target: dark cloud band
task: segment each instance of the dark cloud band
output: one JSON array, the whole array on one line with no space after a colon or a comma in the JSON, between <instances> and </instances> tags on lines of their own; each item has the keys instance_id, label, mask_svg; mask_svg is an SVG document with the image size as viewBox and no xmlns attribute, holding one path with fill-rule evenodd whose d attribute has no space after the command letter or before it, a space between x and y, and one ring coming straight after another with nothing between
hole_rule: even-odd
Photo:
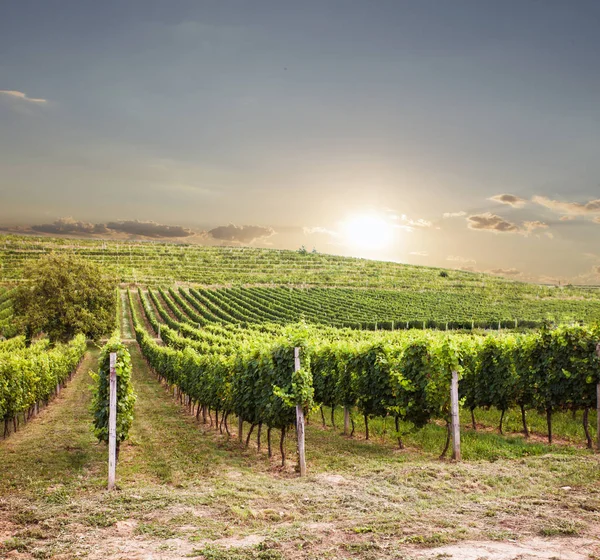
<instances>
[{"instance_id":1,"label":"dark cloud band","mask_svg":"<svg viewBox=\"0 0 600 560\"><path fill-rule=\"evenodd\" d=\"M247 225L241 226L237 226L233 224L230 224L226 226L220 226L208 231L206 234L216 240L240 243L250 243L256 240L269 237L275 233L273 229L269 227Z\"/></svg>"},{"instance_id":2,"label":"dark cloud band","mask_svg":"<svg viewBox=\"0 0 600 560\"><path fill-rule=\"evenodd\" d=\"M38 232L53 234L99 234L122 233L138 236L156 238L182 238L192 236L195 232L181 226L172 226L160 224L150 221L126 221L110 222L107 224L95 224L88 222L74 220L72 217L58 219L51 224L33 225L31 229Z\"/></svg>"}]
</instances>

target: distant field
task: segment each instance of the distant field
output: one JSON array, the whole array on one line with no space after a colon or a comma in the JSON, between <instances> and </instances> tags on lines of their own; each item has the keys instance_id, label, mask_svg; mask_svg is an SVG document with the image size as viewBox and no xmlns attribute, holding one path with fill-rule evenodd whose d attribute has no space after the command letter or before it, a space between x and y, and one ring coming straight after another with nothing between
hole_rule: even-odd
<instances>
[{"instance_id":1,"label":"distant field","mask_svg":"<svg viewBox=\"0 0 600 560\"><path fill-rule=\"evenodd\" d=\"M217 320L223 322L266 321L293 322L303 318L310 322L367 329L383 328L387 329L432 327L449 328L536 326L542 321L561 322L581 321L592 322L600 320L600 291L596 288L539 286L479 273L414 266L395 263L290 251L241 247L207 247L157 242L125 242L44 238L7 235L0 237L0 282L11 285L21 280L24 264L50 252L69 251L102 264L109 274L120 282L165 287L180 285L219 289L199 291L221 312Z\"/></svg>"}]
</instances>

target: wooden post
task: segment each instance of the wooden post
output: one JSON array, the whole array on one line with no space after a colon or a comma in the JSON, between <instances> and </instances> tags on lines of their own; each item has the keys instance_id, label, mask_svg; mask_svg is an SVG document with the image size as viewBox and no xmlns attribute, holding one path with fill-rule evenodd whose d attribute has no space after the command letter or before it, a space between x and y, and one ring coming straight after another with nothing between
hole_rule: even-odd
<instances>
[{"instance_id":1,"label":"wooden post","mask_svg":"<svg viewBox=\"0 0 600 560\"><path fill-rule=\"evenodd\" d=\"M350 414L349 407L345 406L344 407L344 435L348 435L350 427Z\"/></svg>"},{"instance_id":2,"label":"wooden post","mask_svg":"<svg viewBox=\"0 0 600 560\"><path fill-rule=\"evenodd\" d=\"M600 452L600 382L597 385L597 448ZM596 354L600 359L600 342L598 342L596 346Z\"/></svg>"},{"instance_id":3,"label":"wooden post","mask_svg":"<svg viewBox=\"0 0 600 560\"><path fill-rule=\"evenodd\" d=\"M451 392L451 429L453 449L452 458L457 461L461 461L460 440L459 408L458 387L458 371L452 371Z\"/></svg>"},{"instance_id":4,"label":"wooden post","mask_svg":"<svg viewBox=\"0 0 600 560\"><path fill-rule=\"evenodd\" d=\"M117 354L113 352L110 355L109 399L109 453L108 476L108 491L114 490L116 475L116 421L117 412L116 408L117 400L117 391L116 364Z\"/></svg>"},{"instance_id":5,"label":"wooden post","mask_svg":"<svg viewBox=\"0 0 600 560\"><path fill-rule=\"evenodd\" d=\"M597 386L597 447L600 452L600 383L598 383Z\"/></svg>"},{"instance_id":6,"label":"wooden post","mask_svg":"<svg viewBox=\"0 0 600 560\"><path fill-rule=\"evenodd\" d=\"M305 433L304 412L301 404L296 404L296 421L297 441L299 462L300 474L301 477L306 476L305 438ZM296 347L294 349L294 359L295 371L299 371L301 369L300 358L300 348Z\"/></svg>"}]
</instances>

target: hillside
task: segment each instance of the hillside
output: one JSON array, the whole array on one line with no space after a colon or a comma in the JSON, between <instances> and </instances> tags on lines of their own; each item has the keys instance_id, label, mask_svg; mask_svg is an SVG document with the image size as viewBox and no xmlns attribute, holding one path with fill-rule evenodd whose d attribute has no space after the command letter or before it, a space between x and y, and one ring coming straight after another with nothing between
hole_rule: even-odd
<instances>
[{"instance_id":1,"label":"hillside","mask_svg":"<svg viewBox=\"0 0 600 560\"><path fill-rule=\"evenodd\" d=\"M505 328L535 326L543 321L560 322L584 321L589 323L600 320L600 301L598 290L593 288L543 286L513 281L491 275L337 256L245 247L211 247L160 242L133 242L40 238L0 235L0 283L13 284L21 280L24 265L49 252L70 251L101 264L118 282L168 288L185 298L179 291L180 285L200 287L200 313L212 309L208 314L223 322L256 322L269 321L284 323L305 319L310 322L366 329L501 327Z\"/></svg>"},{"instance_id":2,"label":"hillside","mask_svg":"<svg viewBox=\"0 0 600 560\"><path fill-rule=\"evenodd\" d=\"M553 288L546 288L513 281L491 275L457 270L446 270L447 277L439 276L444 269L315 253L248 247L220 247L178 244L165 242L134 242L0 235L0 274L3 281L20 280L24 263L52 251L71 251L102 264L111 275L123 282L135 282L145 284L165 284L179 282L213 286L248 284L322 286L341 286L367 288L408 289L412 290L483 289L515 290L541 296L553 294ZM574 289L570 294L586 294L580 289Z\"/></svg>"}]
</instances>

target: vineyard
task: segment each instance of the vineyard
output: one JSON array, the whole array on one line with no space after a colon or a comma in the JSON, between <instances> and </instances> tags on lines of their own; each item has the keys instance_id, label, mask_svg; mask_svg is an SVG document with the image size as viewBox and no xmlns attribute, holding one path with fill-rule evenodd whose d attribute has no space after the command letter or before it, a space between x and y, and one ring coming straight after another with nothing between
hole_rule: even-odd
<instances>
[{"instance_id":1,"label":"vineyard","mask_svg":"<svg viewBox=\"0 0 600 560\"><path fill-rule=\"evenodd\" d=\"M269 451L271 429L281 430L281 442L295 421L294 406L300 405L307 409L328 406L333 414L337 406L345 411L345 433L354 433L354 418L357 414L364 420L365 438L369 439L369 419L388 416L394 419L396 436L402 448L402 432L421 428L436 419L449 425L451 371L461 374L460 393L475 426L475 410L493 407L502 412L498 431L503 432L502 420L507 410L519 406L521 413L524 434L528 435L527 410L536 410L546 414L548 442L552 443L552 414L557 411L583 411L582 431L588 448L592 447L596 387L600 380L600 360L597 354L598 330L579 326L565 327L526 334L450 334L445 332L412 330L368 332L304 324L281 325L266 323L243 327L235 324L209 323L207 317L195 314L200 306L190 307L182 305L192 297L181 290L182 300L177 293L138 289L137 298L129 294L136 336L145 357L167 385L177 387L180 396L205 419L213 410L217 426L229 433L228 418L230 414L250 424L250 433L257 426L259 448L262 426L266 425ZM300 372L293 371L293 347L302 348L303 365ZM166 346L159 345L154 338L159 333ZM205 320L203 329L196 321Z\"/></svg>"},{"instance_id":2,"label":"vineyard","mask_svg":"<svg viewBox=\"0 0 600 560\"><path fill-rule=\"evenodd\" d=\"M0 337L10 338L16 335L17 331L12 321L13 315L13 306L11 297L14 292L14 288L10 289L5 287L0 286Z\"/></svg>"},{"instance_id":3,"label":"vineyard","mask_svg":"<svg viewBox=\"0 0 600 560\"><path fill-rule=\"evenodd\" d=\"M3 282L15 284L21 280L25 264L51 252L74 254L97 263L118 282L162 287L175 286L174 291L190 286L194 289L178 295L183 298L189 294L194 299L185 302L210 321L239 323L268 321L282 323L304 320L317 323L366 329L433 328L493 328L538 327L544 322L600 321L600 300L597 290L592 288L538 286L482 274L325 255L243 247L210 247L154 243L78 240L0 236L0 276ZM3 311L0 302L0 330Z\"/></svg>"},{"instance_id":4,"label":"vineyard","mask_svg":"<svg viewBox=\"0 0 600 560\"><path fill-rule=\"evenodd\" d=\"M20 449L0 456L1 488L12 501L0 514L15 538L0 543L0 553L18 551L40 557L94 555L94 547L109 551L106 557L135 558L138 553L123 547L122 521L134 519L135 532L127 533L126 542L144 541L144 554L211 559L354 558L420 558L419 549L474 537L500 541L522 535L591 535L583 528L598 522L597 396L600 379L600 302L595 289L534 286L477 274L341 258L270 250L21 238L2 237L0 306L0 417L4 422L5 449ZM30 346L18 331L14 303L24 264L49 251L65 251L102 264L122 284L117 290L117 331L94 350L80 334L64 345L35 335ZM108 435L108 356L117 353L118 499L106 497L106 446ZM448 461L452 432L452 373L457 373L463 462ZM307 476L301 478L296 431L298 409L306 419ZM579 500L573 523L562 520L570 498L555 493L564 486ZM248 545L227 544L225 534L242 538L259 532L266 536ZM52 439L43 431L48 418L57 418ZM542 498L545 512L542 520L530 515ZM3 512L13 512L26 531L20 532ZM83 358L85 370L67 384ZM508 515L514 516L510 531L504 528ZM41 411L45 421L28 422ZM74 535L65 539L64 523Z\"/></svg>"},{"instance_id":5,"label":"vineyard","mask_svg":"<svg viewBox=\"0 0 600 560\"><path fill-rule=\"evenodd\" d=\"M84 335L79 335L68 344L49 348L49 342L43 339L26 348L24 337L16 337L0 343L0 417L4 422L4 437L8 436L11 421L15 432L22 417L23 423L36 414L41 406L47 405L51 398L57 394L79 364L86 349L86 343Z\"/></svg>"}]
</instances>

